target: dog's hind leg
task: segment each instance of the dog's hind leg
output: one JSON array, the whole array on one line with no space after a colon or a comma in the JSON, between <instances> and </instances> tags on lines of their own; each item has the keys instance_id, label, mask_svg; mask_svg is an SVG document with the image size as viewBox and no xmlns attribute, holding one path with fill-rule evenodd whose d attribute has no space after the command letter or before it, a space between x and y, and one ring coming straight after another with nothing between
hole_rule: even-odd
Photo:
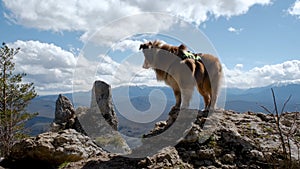
<instances>
[{"instance_id":1,"label":"dog's hind leg","mask_svg":"<svg viewBox=\"0 0 300 169\"><path fill-rule=\"evenodd\" d=\"M212 99L211 96L211 92L210 85L207 83L203 83L205 84L198 84L197 86L198 92L202 95L204 102L204 111L208 111L210 108Z\"/></svg>"}]
</instances>

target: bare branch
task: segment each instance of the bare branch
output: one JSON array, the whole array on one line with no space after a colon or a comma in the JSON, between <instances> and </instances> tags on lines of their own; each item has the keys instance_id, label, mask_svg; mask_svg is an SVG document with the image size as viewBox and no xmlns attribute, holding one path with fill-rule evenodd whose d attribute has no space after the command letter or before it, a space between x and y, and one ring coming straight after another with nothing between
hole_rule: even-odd
<instances>
[{"instance_id":1,"label":"bare branch","mask_svg":"<svg viewBox=\"0 0 300 169\"><path fill-rule=\"evenodd\" d=\"M277 120L279 121L280 119L277 106L276 99L273 88L271 88L273 101L274 106Z\"/></svg>"},{"instance_id":2,"label":"bare branch","mask_svg":"<svg viewBox=\"0 0 300 169\"><path fill-rule=\"evenodd\" d=\"M277 128L279 133L280 139L282 146L285 159L289 158L287 157L288 153L286 148L284 139L283 135L283 131L281 129L280 122L280 118L277 106L277 104L273 88L271 88L273 100L274 105L275 109L276 117L277 118L276 121L276 126Z\"/></svg>"},{"instance_id":3,"label":"bare branch","mask_svg":"<svg viewBox=\"0 0 300 169\"><path fill-rule=\"evenodd\" d=\"M271 114L273 114L269 109L262 105L259 107L261 107L266 111Z\"/></svg>"},{"instance_id":4,"label":"bare branch","mask_svg":"<svg viewBox=\"0 0 300 169\"><path fill-rule=\"evenodd\" d=\"M290 99L291 99L292 95L291 94L285 102L282 108L281 112L282 114L286 106Z\"/></svg>"}]
</instances>

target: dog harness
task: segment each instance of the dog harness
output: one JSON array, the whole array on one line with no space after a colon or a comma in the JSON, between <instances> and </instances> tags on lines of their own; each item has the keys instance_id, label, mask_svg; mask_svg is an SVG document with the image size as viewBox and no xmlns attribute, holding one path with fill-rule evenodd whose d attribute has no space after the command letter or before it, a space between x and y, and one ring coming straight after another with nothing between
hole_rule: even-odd
<instances>
[{"instance_id":1,"label":"dog harness","mask_svg":"<svg viewBox=\"0 0 300 169\"><path fill-rule=\"evenodd\" d=\"M201 55L196 54L195 56L193 53L192 53L188 51L183 51L183 55L184 54L181 59L183 60L188 58L189 59L193 59L199 61L201 60Z\"/></svg>"}]
</instances>

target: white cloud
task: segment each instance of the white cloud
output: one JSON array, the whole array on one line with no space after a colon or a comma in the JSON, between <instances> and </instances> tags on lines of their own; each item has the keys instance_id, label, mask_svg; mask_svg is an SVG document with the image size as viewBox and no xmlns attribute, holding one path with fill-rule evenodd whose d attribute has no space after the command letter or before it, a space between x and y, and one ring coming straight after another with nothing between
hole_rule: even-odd
<instances>
[{"instance_id":1,"label":"white cloud","mask_svg":"<svg viewBox=\"0 0 300 169\"><path fill-rule=\"evenodd\" d=\"M169 6L167 9L167 11L172 13L173 14L183 18L187 20L187 21L194 22L199 25L201 23L209 19L209 14L211 14L217 18L222 16L228 18L234 16L243 14L247 12L251 6L256 5L254 4L265 5L271 4L271 0L251 0L253 1L245 0L230 0L232 1L224 0L214 0L208 1L204 0L198 1L190 1L186 0L184 1L178 1L178 3L167 2L165 5Z\"/></svg>"},{"instance_id":2,"label":"white cloud","mask_svg":"<svg viewBox=\"0 0 300 169\"><path fill-rule=\"evenodd\" d=\"M131 62L126 61L124 62L118 66L118 68L114 70L113 76L113 80L111 82L112 86L115 87L126 85L141 85L156 86L160 86L165 85L165 84L161 82L157 82L156 78L155 73L153 70L149 69L143 69L142 67L142 63L137 65L131 63Z\"/></svg>"},{"instance_id":3,"label":"white cloud","mask_svg":"<svg viewBox=\"0 0 300 169\"><path fill-rule=\"evenodd\" d=\"M240 28L229 27L227 30L230 32L232 32L238 34L244 29Z\"/></svg>"},{"instance_id":4,"label":"white cloud","mask_svg":"<svg viewBox=\"0 0 300 169\"><path fill-rule=\"evenodd\" d=\"M147 85L156 86L165 85L164 83L156 81L155 74L152 70L146 70L141 67L142 63L138 63L132 64L131 60L126 60L122 63L118 63L106 55L99 55L97 62L88 60L82 56L80 57L75 56L70 52L64 50L59 47L52 44L43 43L38 41L16 41L15 43L7 45L15 48L20 47L21 49L19 53L15 56L16 68L16 72L23 72L28 73L24 81L33 82L34 83L39 95L54 93L72 92L73 89L80 90L90 90L94 81L97 80L103 80L115 87L122 85ZM290 61L287 61L280 64L270 65L266 65L262 67L258 67L245 71L242 64L237 64L232 70L223 65L226 83L226 87L243 88L260 87L275 84L300 83L300 60L294 60ZM130 59L137 60L135 57L142 57L142 53L137 53L140 55L135 55ZM139 61L142 62L143 58Z\"/></svg>"},{"instance_id":5,"label":"white cloud","mask_svg":"<svg viewBox=\"0 0 300 169\"><path fill-rule=\"evenodd\" d=\"M156 32L169 29L175 21L164 15L165 13L182 18L187 21L199 25L213 16L217 18L222 17L228 18L237 15L245 14L252 6L257 4L262 5L266 5L271 4L271 0L220 0L216 0L206 1L208 0L192 1L188 0L176 1L169 0L163 1L133 0L117 0L113 1L107 0L98 1L98 0L81 1L75 0L54 1L42 0L33 0L29 1L21 0L4 0L3 3L9 11L5 13L6 18L14 22L25 26L44 30L63 31L79 31L83 33L80 39L86 42L98 29L106 27L96 34L95 38L90 40L103 44L111 45L112 43L121 39L125 36L143 32ZM142 12L156 12L155 14L145 13L138 15ZM123 20L119 18L136 15ZM111 26L107 24L114 22Z\"/></svg>"},{"instance_id":6,"label":"white cloud","mask_svg":"<svg viewBox=\"0 0 300 169\"><path fill-rule=\"evenodd\" d=\"M11 44L7 44L10 47L16 48L20 47L20 51L15 57L15 64L16 72L20 73L23 72L27 74L24 79L24 82L33 82L36 89L39 95L70 92L77 91L86 91L91 89L95 80L102 80L112 85L113 88L121 85L159 85L156 81L154 71L142 69L142 64L132 64L126 61L120 64L110 58L112 57L106 55L102 55L97 56L97 61L93 61L89 60L83 56L75 56L70 52L64 50L56 45L44 43L37 41L21 41L19 40ZM139 55L134 57L143 57ZM125 44L130 42L126 41Z\"/></svg>"},{"instance_id":7,"label":"white cloud","mask_svg":"<svg viewBox=\"0 0 300 169\"><path fill-rule=\"evenodd\" d=\"M74 56L71 52L66 51L59 47L53 44L44 43L37 41L23 41L19 40L10 45L13 47L20 47L21 49L18 55L17 60L18 62L22 62L23 64L27 64L34 65L41 64L45 66L45 68L49 69L54 68L73 68L76 62L76 60Z\"/></svg>"},{"instance_id":8,"label":"white cloud","mask_svg":"<svg viewBox=\"0 0 300 169\"><path fill-rule=\"evenodd\" d=\"M288 9L288 13L292 15L294 15L300 17L300 0L296 0L294 4Z\"/></svg>"},{"instance_id":9,"label":"white cloud","mask_svg":"<svg viewBox=\"0 0 300 169\"><path fill-rule=\"evenodd\" d=\"M83 42L92 42L98 45L110 46L117 42L121 39L127 38L133 35L147 33L158 33L156 32L167 30L176 22L172 16L164 14L158 13L146 13L138 15L134 15L110 22L104 26L99 29L91 29L85 32L80 38Z\"/></svg>"},{"instance_id":10,"label":"white cloud","mask_svg":"<svg viewBox=\"0 0 300 169\"><path fill-rule=\"evenodd\" d=\"M41 29L58 31L63 30L78 30L83 31L96 28L117 19L127 16L136 14L140 12L166 12L184 18L189 21L194 22L199 25L202 22L208 20L208 13L210 13L217 17L224 16L229 17L246 13L250 7L256 4L263 5L271 4L271 0L230 0L217 0L205 1L207 0L193 1L185 0L176 2L171 0L163 1L133 0L118 0L114 1L104 0L100 2L96 0L83 1L71 0L58 1L38 0L27 1L21 0L4 0L4 5L11 10L11 13L6 13L6 16L20 24Z\"/></svg>"},{"instance_id":11,"label":"white cloud","mask_svg":"<svg viewBox=\"0 0 300 169\"><path fill-rule=\"evenodd\" d=\"M174 1L170 0L162 1L134 0L117 0L113 1L107 0L98 1L98 0L81 1L75 0L54 1L44 0L33 0L29 1L21 0L3 0L4 6L8 9L4 14L10 21L24 26L43 30L58 31L76 31L81 32L80 40L84 42L90 41L102 45L109 46L118 42L112 49L117 50L124 51L128 49L137 52L140 41L127 39L129 36L139 33L152 33L169 30L177 20L170 16L176 16L194 24L199 25L213 17L224 17L228 18L246 13L253 5L267 5L271 4L271 0L224 0ZM151 70L145 70L133 65L129 65L125 63L117 63L108 56L104 55L99 55L100 62L91 61L83 57L77 57L72 53L52 44L42 43L38 41L18 41L10 45L17 47L21 47L21 51L16 57L16 61L17 71L28 73L27 80L35 83L36 88L41 94L45 94L53 92L68 92L73 90L73 85L78 86L77 90L87 90L91 88L91 84L97 79L103 80L109 82L116 76L115 71L124 67L125 74L116 85L124 84L125 77L130 77L128 84L164 85L156 82L155 75ZM227 85L237 87L243 86L249 87L267 84L267 82L262 80L257 83L255 78L259 75L266 79L276 82L275 75L265 75L272 72L281 77L287 77L282 74L282 71L261 73L272 69L267 67L253 69L245 72L242 65L237 65L233 70L229 70L225 66ZM243 30L231 27L227 31L237 32ZM74 70L78 72L77 77L73 77ZM284 78L280 80L292 80L292 78ZM288 68L286 74L293 71ZM144 13L140 15L143 12L156 12L154 13ZM269 66L273 68L274 64ZM126 39L122 41L119 39ZM245 79L246 76L249 80Z\"/></svg>"},{"instance_id":12,"label":"white cloud","mask_svg":"<svg viewBox=\"0 0 300 169\"><path fill-rule=\"evenodd\" d=\"M142 64L143 58L142 53L139 53L139 55L133 55L129 58L125 59L123 62L119 63L111 59L111 57L107 55L99 55L97 61L91 61L87 60L84 56L80 56L78 60L78 64L77 64L73 79L73 91L86 91L91 89L93 84L95 80L100 80L104 81L112 86L112 88L120 86L129 85L147 85L151 86L164 85L163 83L159 83L156 79L155 74L152 70L148 70L142 68Z\"/></svg>"},{"instance_id":13,"label":"white cloud","mask_svg":"<svg viewBox=\"0 0 300 169\"><path fill-rule=\"evenodd\" d=\"M241 70L243 68L243 64L236 64L234 68L234 70Z\"/></svg>"},{"instance_id":14,"label":"white cloud","mask_svg":"<svg viewBox=\"0 0 300 169\"><path fill-rule=\"evenodd\" d=\"M137 13L139 10L135 7L117 0L118 1L113 1L105 0L100 2L96 0L83 1L71 0L58 1L38 0L27 1L23 0L3 0L4 4L7 8L11 10L11 13L6 13L7 17L16 22L23 25L44 30L51 30L58 31L67 30L86 31L92 29L96 29L101 26L112 20L119 18L119 17Z\"/></svg>"},{"instance_id":15,"label":"white cloud","mask_svg":"<svg viewBox=\"0 0 300 169\"><path fill-rule=\"evenodd\" d=\"M287 61L279 64L271 65L266 65L262 67L256 67L252 69L248 70L243 70L245 65L241 64L235 65L233 69L229 69L223 64L226 84L225 86L231 88L248 88L261 87L273 84L281 84L300 83L300 60L293 60L291 61ZM157 82L154 71L153 70L147 69L142 69L142 64L133 64L129 61L125 61L121 63L117 63L109 58L111 57L103 55L103 61L99 62L97 68L98 70L96 76L93 80L97 79L103 80L115 87L123 85L137 85L160 86L165 86L164 82ZM90 82L91 85L93 81Z\"/></svg>"},{"instance_id":16,"label":"white cloud","mask_svg":"<svg viewBox=\"0 0 300 169\"><path fill-rule=\"evenodd\" d=\"M122 41L121 41L118 43L112 46L112 48L115 52L115 50L119 50L123 52L124 51L129 49L130 50L134 52L138 52L139 50L139 48L140 44L144 43L144 42L137 40L133 40L127 39Z\"/></svg>"},{"instance_id":17,"label":"white cloud","mask_svg":"<svg viewBox=\"0 0 300 169\"><path fill-rule=\"evenodd\" d=\"M76 57L70 52L66 51L59 47L52 44L43 43L38 41L21 41L19 40L11 44L7 44L11 47L16 48L20 47L19 53L15 56L15 60L16 64L15 67L17 72L23 72L28 75L23 80L30 82L34 82L36 90L38 91L38 94L44 94L54 92L62 92L71 91L72 87L72 81L73 71L75 67L76 61Z\"/></svg>"},{"instance_id":18,"label":"white cloud","mask_svg":"<svg viewBox=\"0 0 300 169\"><path fill-rule=\"evenodd\" d=\"M240 64L236 65L234 69L229 69L224 65L223 64L226 81L226 86L230 88L248 88L261 87L273 84L284 83L296 83L300 82L300 60L293 60L291 61L287 61L280 64L270 65L266 65L262 67L256 67L250 70L246 71L242 70L243 66Z\"/></svg>"}]
</instances>

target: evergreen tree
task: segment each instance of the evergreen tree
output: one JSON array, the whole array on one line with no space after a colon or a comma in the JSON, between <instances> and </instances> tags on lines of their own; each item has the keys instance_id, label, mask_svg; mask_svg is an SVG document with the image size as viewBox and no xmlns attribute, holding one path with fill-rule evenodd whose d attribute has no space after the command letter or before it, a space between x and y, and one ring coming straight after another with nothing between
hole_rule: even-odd
<instances>
[{"instance_id":1,"label":"evergreen tree","mask_svg":"<svg viewBox=\"0 0 300 169\"><path fill-rule=\"evenodd\" d=\"M32 99L36 97L37 95L34 88L33 83L22 83L22 78L27 74L23 73L14 74L15 66L13 62L13 57L18 53L19 49L10 48L4 43L3 43L0 50L0 150L1 156L6 157L9 155L12 145L18 140L25 136L25 122L30 119L36 116L38 113L30 113L26 111L26 108Z\"/></svg>"}]
</instances>

